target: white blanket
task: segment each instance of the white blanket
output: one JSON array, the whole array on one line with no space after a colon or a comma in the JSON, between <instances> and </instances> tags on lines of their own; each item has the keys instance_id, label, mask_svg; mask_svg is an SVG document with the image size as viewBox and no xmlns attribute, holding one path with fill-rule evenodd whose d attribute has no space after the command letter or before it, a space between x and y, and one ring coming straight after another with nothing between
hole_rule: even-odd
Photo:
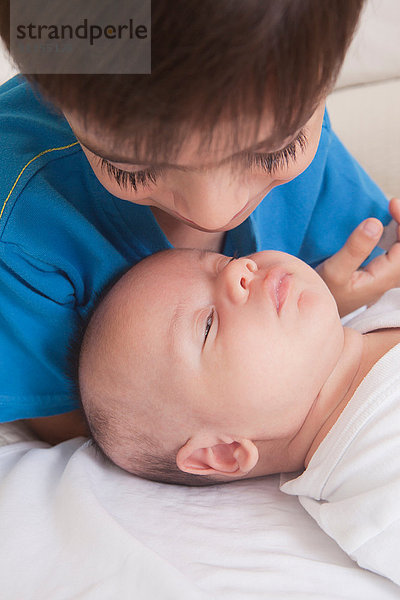
<instances>
[{"instance_id":1,"label":"white blanket","mask_svg":"<svg viewBox=\"0 0 400 600\"><path fill-rule=\"evenodd\" d=\"M0 552L1 598L8 600L68 600L78 598L88 600L114 599L157 600L225 599L234 600L308 600L313 597L319 600L393 600L399 597L398 588L385 579L357 567L316 524L301 507L296 498L282 494L278 489L279 478L273 477L207 488L190 488L153 483L135 478L98 457L81 437L51 448L37 441L25 441L0 447Z\"/></svg>"}]
</instances>

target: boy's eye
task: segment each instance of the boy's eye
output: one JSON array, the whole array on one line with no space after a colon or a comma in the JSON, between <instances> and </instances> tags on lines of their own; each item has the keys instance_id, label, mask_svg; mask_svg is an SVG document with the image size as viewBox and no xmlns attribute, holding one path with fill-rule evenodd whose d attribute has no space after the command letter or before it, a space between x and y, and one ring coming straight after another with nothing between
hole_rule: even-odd
<instances>
[{"instance_id":1,"label":"boy's eye","mask_svg":"<svg viewBox=\"0 0 400 600\"><path fill-rule=\"evenodd\" d=\"M208 316L206 322L205 332L203 346L205 345L207 338L212 326L214 317L214 309L211 309L211 311Z\"/></svg>"},{"instance_id":2,"label":"boy's eye","mask_svg":"<svg viewBox=\"0 0 400 600\"><path fill-rule=\"evenodd\" d=\"M155 184L158 176L160 175L160 171L155 169L147 169L134 172L125 171L116 167L103 158L99 157L100 167L102 171L106 171L109 176L116 180L116 181L121 188L127 188L129 184L136 192L138 187L138 186L145 187L150 184Z\"/></svg>"},{"instance_id":3,"label":"boy's eye","mask_svg":"<svg viewBox=\"0 0 400 600\"><path fill-rule=\"evenodd\" d=\"M288 146L276 152L265 154L258 153L253 155L249 155L249 166L261 167L270 174L271 174L281 169L288 167L290 162L294 162L296 159L296 155L298 148L302 152L304 151L307 145L307 139L303 130L301 130L296 139L291 142Z\"/></svg>"},{"instance_id":4,"label":"boy's eye","mask_svg":"<svg viewBox=\"0 0 400 600\"><path fill-rule=\"evenodd\" d=\"M292 162L296 161L296 154L298 149L303 152L307 144L307 137L302 129L296 139L283 149L272 153L258 153L248 156L248 166L253 167L261 167L270 174L286 167ZM129 184L136 192L139 186L144 187L155 183L162 173L160 169L151 168L133 172L123 170L115 166L102 157L98 157L101 170L106 172L109 176L113 178L121 188L127 188Z\"/></svg>"}]
</instances>

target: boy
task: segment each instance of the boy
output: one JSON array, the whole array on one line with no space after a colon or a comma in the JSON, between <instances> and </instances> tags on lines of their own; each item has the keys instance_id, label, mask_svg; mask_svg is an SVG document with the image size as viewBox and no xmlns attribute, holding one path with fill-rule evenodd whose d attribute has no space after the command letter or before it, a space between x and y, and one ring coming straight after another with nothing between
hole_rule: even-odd
<instances>
[{"instance_id":1,"label":"boy","mask_svg":"<svg viewBox=\"0 0 400 600\"><path fill-rule=\"evenodd\" d=\"M79 372L82 401L96 445L118 465L132 473L154 480L192 485L206 485L281 472L304 471L300 477L282 485L285 492L299 495L304 506L317 521L359 564L400 582L398 567L400 506L399 435L400 287L388 291L380 301L342 327L332 293L313 269L290 255L270 250L235 260L216 253L174 249L146 259L126 274L103 300L89 324L82 347ZM400 244L396 244L380 262L383 270L389 262L397 263L397 283L400 283Z\"/></svg>"},{"instance_id":2,"label":"boy","mask_svg":"<svg viewBox=\"0 0 400 600\"><path fill-rule=\"evenodd\" d=\"M0 298L3 320L1 329L0 420L26 419L39 437L53 443L84 432L77 401L66 375L68 339L92 308L95 298L108 284L141 259L157 251L175 246L211 249L239 256L270 248L291 252L315 267L322 263L321 271L344 312L372 300L368 288L355 300L348 295L349 282L358 265L359 249L349 248L329 265L323 262L340 248L355 225L371 214L388 223L387 200L336 139L324 109L324 100L333 85L361 10L362 0L337 0L327 3L316 0L256 0L252 2L152 0L152 75L31 75L28 82L19 76L1 86L0 99L2 177L0 181ZM9 46L8 2L1 2L0 33ZM53 14L64 14L66 2L52 1ZM365 233L357 243L363 247Z\"/></svg>"}]
</instances>

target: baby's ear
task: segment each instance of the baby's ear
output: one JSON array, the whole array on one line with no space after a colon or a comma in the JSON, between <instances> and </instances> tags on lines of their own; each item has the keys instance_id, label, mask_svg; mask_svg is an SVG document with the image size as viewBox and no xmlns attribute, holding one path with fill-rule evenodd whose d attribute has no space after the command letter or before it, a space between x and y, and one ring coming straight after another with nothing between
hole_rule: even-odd
<instances>
[{"instance_id":1,"label":"baby's ear","mask_svg":"<svg viewBox=\"0 0 400 600\"><path fill-rule=\"evenodd\" d=\"M176 461L178 467L181 471L198 475L222 475L234 478L245 475L254 468L258 461L259 456L257 447L251 440L245 439L234 440L223 436L223 437L208 445L203 444L205 440L197 440L197 438L191 438L185 445L181 447L177 454Z\"/></svg>"}]
</instances>

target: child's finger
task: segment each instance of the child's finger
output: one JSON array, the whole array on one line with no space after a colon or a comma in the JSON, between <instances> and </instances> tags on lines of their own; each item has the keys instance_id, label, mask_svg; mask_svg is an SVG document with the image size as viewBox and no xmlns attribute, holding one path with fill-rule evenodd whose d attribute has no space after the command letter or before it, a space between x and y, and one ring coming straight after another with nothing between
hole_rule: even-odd
<instances>
[{"instance_id":1,"label":"child's finger","mask_svg":"<svg viewBox=\"0 0 400 600\"><path fill-rule=\"evenodd\" d=\"M334 255L325 261L324 266L326 277L336 285L343 285L348 282L352 275L369 255L375 247L383 231L383 225L377 218L369 218L362 222L352 233L342 248Z\"/></svg>"},{"instance_id":2,"label":"child's finger","mask_svg":"<svg viewBox=\"0 0 400 600\"><path fill-rule=\"evenodd\" d=\"M377 257L368 264L362 272L363 277L358 278L353 282L354 288L358 288L363 285L367 285L375 294L380 295L389 289L400 286L400 243L396 243L392 247L385 255L381 255Z\"/></svg>"},{"instance_id":3,"label":"child's finger","mask_svg":"<svg viewBox=\"0 0 400 600\"><path fill-rule=\"evenodd\" d=\"M397 228L397 240L395 241L400 241L400 198L392 198L390 201L389 205L389 209L394 221L397 222L398 227Z\"/></svg>"},{"instance_id":4,"label":"child's finger","mask_svg":"<svg viewBox=\"0 0 400 600\"><path fill-rule=\"evenodd\" d=\"M400 198L392 198L389 203L389 210L392 217L397 223L400 223Z\"/></svg>"}]
</instances>

